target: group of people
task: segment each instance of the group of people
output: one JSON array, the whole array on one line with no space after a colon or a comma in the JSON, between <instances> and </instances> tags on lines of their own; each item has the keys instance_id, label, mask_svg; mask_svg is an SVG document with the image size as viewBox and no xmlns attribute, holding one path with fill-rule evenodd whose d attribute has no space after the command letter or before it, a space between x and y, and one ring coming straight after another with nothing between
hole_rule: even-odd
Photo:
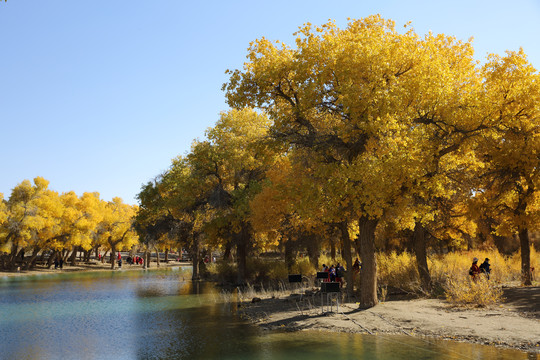
<instances>
[{"instance_id":1,"label":"group of people","mask_svg":"<svg viewBox=\"0 0 540 360\"><path fill-rule=\"evenodd\" d=\"M339 263L336 264L338 265L332 265L329 267L324 264L322 266L322 271L328 273L328 279L325 279L325 281L330 282L339 282L341 287L343 284L343 278L345 270L345 268Z\"/></svg>"},{"instance_id":2,"label":"group of people","mask_svg":"<svg viewBox=\"0 0 540 360\"><path fill-rule=\"evenodd\" d=\"M343 279L345 272L345 268L339 263L335 264L337 265L332 265L329 267L323 263L322 267L322 271L328 273L328 278L323 281L327 282L339 282L341 287L343 284ZM359 273L361 268L361 264L358 258L357 258L354 263L352 267L353 271L353 279Z\"/></svg>"},{"instance_id":3,"label":"group of people","mask_svg":"<svg viewBox=\"0 0 540 360\"><path fill-rule=\"evenodd\" d=\"M487 278L489 281L491 269L489 262L489 258L485 258L484 262L479 266L478 267L478 263L479 259L475 257L473 260L471 268L469 270L469 274L475 282L480 274L484 274Z\"/></svg>"},{"instance_id":4,"label":"group of people","mask_svg":"<svg viewBox=\"0 0 540 360\"><path fill-rule=\"evenodd\" d=\"M143 265L144 261L144 260L142 257L138 256L133 256L135 257L128 256L126 260L128 264L133 265Z\"/></svg>"},{"instance_id":5,"label":"group of people","mask_svg":"<svg viewBox=\"0 0 540 360\"><path fill-rule=\"evenodd\" d=\"M144 264L144 260L142 257L138 256L129 256L126 258L126 262L131 265L142 265ZM120 252L118 252L116 258L117 263L120 268L122 267L122 263L123 261L122 256ZM98 255L98 259L100 262L103 258L103 255L99 254ZM111 254L111 258L115 255Z\"/></svg>"}]
</instances>

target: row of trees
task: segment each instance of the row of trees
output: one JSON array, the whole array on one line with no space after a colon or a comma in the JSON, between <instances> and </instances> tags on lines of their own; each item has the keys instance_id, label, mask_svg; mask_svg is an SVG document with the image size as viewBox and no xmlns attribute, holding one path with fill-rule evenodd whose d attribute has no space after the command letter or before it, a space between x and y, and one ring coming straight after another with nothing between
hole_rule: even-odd
<instances>
[{"instance_id":1,"label":"row of trees","mask_svg":"<svg viewBox=\"0 0 540 360\"><path fill-rule=\"evenodd\" d=\"M413 249L424 288L429 291L431 282L426 255L429 243L453 249L468 243L517 234L521 247L523 284L531 284L529 232L538 228L540 124L540 77L521 50L504 56L490 55L483 65L474 60L472 44L444 35L428 34L422 37L408 27L400 34L392 21L373 16L359 20L351 20L344 30L330 22L319 27L305 25L297 32L295 47L262 38L251 43L244 68L228 72L231 78L223 87L232 110L222 114L216 125L207 131L204 141L195 141L189 153L174 160L170 169L142 188L137 221L148 242L177 239L190 244L194 258L194 278L198 277L197 258L201 246L223 249L226 257L236 248L239 283L245 280L248 255L276 247L284 251L288 260L295 249L304 248L315 263L322 248L341 249L348 269L352 268L352 249L360 255L363 265L360 288L361 306L377 305L376 238L390 239L394 245Z\"/></svg>"},{"instance_id":2,"label":"row of trees","mask_svg":"<svg viewBox=\"0 0 540 360\"><path fill-rule=\"evenodd\" d=\"M110 251L114 255L115 251L129 248L138 242L138 237L133 226L133 222L137 207L126 204L119 198L108 201L101 200L98 193L84 193L81 197L72 192L60 194L48 188L50 182L38 176L32 183L26 180L16 186L6 201L0 193L0 248L7 248L5 254L1 255L0 269L13 269L19 265L26 269L32 268L40 256L47 260L49 268L56 257L60 257L74 264L77 252L84 251L86 259L90 257L91 251ZM25 258L25 254L30 252L30 256ZM114 269L114 260L110 266Z\"/></svg>"}]
</instances>

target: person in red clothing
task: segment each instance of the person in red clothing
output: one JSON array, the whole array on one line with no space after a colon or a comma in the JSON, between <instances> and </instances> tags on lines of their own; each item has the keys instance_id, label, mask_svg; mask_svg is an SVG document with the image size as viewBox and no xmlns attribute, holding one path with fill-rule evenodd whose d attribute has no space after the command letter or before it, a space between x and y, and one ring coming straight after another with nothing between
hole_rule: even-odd
<instances>
[{"instance_id":1,"label":"person in red clothing","mask_svg":"<svg viewBox=\"0 0 540 360\"><path fill-rule=\"evenodd\" d=\"M478 259L478 258L474 257L472 265L469 271L469 276L470 274L472 278L475 282L477 280L477 276L480 274L480 270L478 264L477 265Z\"/></svg>"}]
</instances>

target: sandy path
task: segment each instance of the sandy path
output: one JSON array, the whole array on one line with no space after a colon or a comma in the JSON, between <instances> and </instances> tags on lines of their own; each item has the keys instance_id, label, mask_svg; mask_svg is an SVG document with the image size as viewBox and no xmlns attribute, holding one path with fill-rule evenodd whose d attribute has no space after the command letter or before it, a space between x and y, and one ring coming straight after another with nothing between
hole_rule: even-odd
<instances>
[{"instance_id":1,"label":"sandy path","mask_svg":"<svg viewBox=\"0 0 540 360\"><path fill-rule=\"evenodd\" d=\"M478 309L454 308L442 300L428 299L389 301L367 310L360 310L356 304L347 304L341 305L337 314L335 305L331 313L322 314L321 309L317 296L301 300L296 296L283 299L263 299L259 302L241 304L242 315L266 329L285 328L291 330L325 330L346 332L404 334L412 336L426 336L502 346L531 352L540 353L540 317L538 296L540 296L540 287L528 288L506 289L509 295L507 302L498 306Z\"/></svg>"}]
</instances>

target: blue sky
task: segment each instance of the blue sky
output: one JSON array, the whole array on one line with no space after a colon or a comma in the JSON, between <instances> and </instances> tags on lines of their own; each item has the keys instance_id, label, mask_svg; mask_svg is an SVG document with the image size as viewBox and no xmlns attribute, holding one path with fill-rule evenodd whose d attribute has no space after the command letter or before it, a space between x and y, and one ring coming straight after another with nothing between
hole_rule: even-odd
<instances>
[{"instance_id":1,"label":"blue sky","mask_svg":"<svg viewBox=\"0 0 540 360\"><path fill-rule=\"evenodd\" d=\"M49 180L51 188L60 192L74 191L78 193L98 191L106 201L118 196L133 204L142 185L167 169L173 158L189 151L193 138L203 138L205 129L213 125L221 112L227 110L221 85L228 80L224 70L242 67L249 41L262 37L292 43L292 33L305 22L321 24L332 18L343 28L349 18L361 18L376 13L393 20L400 26L411 20L417 33L424 34L430 30L466 40L472 35L477 58L482 61L487 53L503 54L505 50L517 50L523 47L533 65L540 69L540 1L379 1L275 1L270 2L234 1L113 0L109 1L10 0L0 3L0 191L8 199L12 188L25 179L41 176Z\"/></svg>"}]
</instances>

